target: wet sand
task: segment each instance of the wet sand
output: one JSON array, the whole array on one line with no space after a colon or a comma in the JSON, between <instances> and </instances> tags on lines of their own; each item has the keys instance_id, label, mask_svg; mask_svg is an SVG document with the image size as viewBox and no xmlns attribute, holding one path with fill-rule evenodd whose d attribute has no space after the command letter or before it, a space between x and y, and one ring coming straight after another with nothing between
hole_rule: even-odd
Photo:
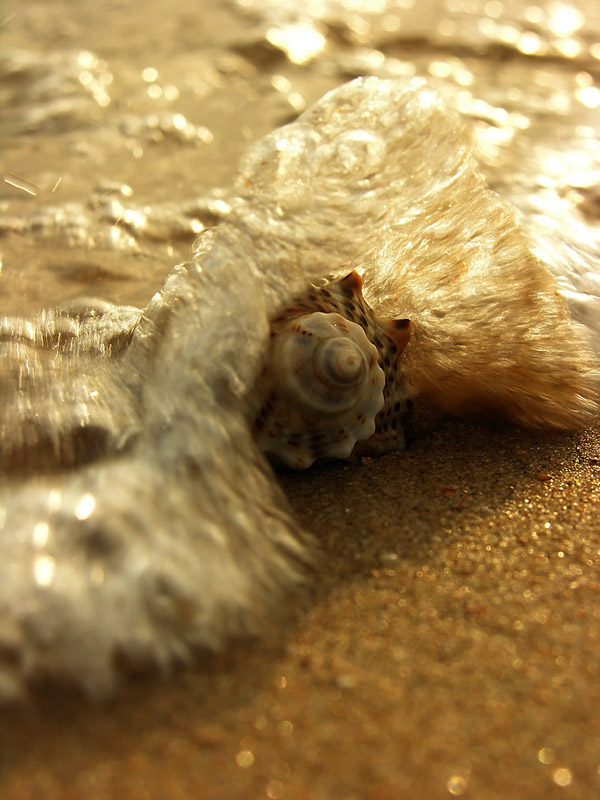
<instances>
[{"instance_id":1,"label":"wet sand","mask_svg":"<svg viewBox=\"0 0 600 800\"><path fill-rule=\"evenodd\" d=\"M320 555L310 589L289 601L296 614L262 643L254 642L164 680L130 678L115 701L99 707L55 691L35 708L5 715L0 723L0 796L5 800L84 798L288 798L295 800L473 797L491 799L593 798L600 790L600 649L598 596L600 589L600 430L573 436L535 435L512 429L493 430L451 422L407 451L357 465L332 464L282 478L290 503L317 539Z\"/></svg>"}]
</instances>

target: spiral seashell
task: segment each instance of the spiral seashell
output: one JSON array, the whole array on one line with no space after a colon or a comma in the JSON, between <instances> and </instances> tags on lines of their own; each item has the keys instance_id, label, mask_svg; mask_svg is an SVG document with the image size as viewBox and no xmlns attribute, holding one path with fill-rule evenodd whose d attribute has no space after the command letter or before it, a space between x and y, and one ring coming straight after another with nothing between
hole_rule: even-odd
<instances>
[{"instance_id":1,"label":"spiral seashell","mask_svg":"<svg viewBox=\"0 0 600 800\"><path fill-rule=\"evenodd\" d=\"M402 380L398 368L398 359L408 340L410 324L407 320L378 320L362 296L362 279L355 271L342 280L324 287L312 287L305 296L297 299L271 323L271 347L257 386L262 405L254 423L254 438L272 460L296 469L306 468L319 458L348 458L359 442L361 454L405 447L400 417L407 411L410 392Z\"/></svg>"},{"instance_id":2,"label":"spiral seashell","mask_svg":"<svg viewBox=\"0 0 600 800\"><path fill-rule=\"evenodd\" d=\"M276 337L271 352L271 360L278 385L288 401L306 416L318 419L328 416L341 414L351 409L361 402L372 405L376 414L383 403L382 391L385 379L377 363L377 350L369 341L361 327L344 319L340 314L317 312L291 321Z\"/></svg>"}]
</instances>

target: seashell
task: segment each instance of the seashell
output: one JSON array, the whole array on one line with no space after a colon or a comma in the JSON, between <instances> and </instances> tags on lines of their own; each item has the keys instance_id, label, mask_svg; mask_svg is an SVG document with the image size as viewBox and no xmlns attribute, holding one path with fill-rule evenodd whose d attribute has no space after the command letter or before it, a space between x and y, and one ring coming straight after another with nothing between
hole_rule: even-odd
<instances>
[{"instance_id":1,"label":"seashell","mask_svg":"<svg viewBox=\"0 0 600 800\"><path fill-rule=\"evenodd\" d=\"M340 281L333 282L323 287L313 287L305 296L298 298L272 321L267 359L258 382L258 395L262 401L254 425L254 438L266 454L274 461L295 469L304 469L320 458L348 458L359 442L363 453L405 448L403 425L413 392L400 374L400 357L409 339L410 320L378 319L362 296L362 278L355 270Z\"/></svg>"}]
</instances>

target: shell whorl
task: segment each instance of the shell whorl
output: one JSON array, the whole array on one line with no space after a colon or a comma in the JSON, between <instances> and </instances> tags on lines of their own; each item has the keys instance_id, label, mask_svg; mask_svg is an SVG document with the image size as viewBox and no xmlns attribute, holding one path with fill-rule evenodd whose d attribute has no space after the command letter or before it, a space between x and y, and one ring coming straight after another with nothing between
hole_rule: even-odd
<instances>
[{"instance_id":1,"label":"shell whorl","mask_svg":"<svg viewBox=\"0 0 600 800\"><path fill-rule=\"evenodd\" d=\"M303 414L316 420L348 412L360 404L368 415L372 409L376 415L383 404L384 375L378 364L378 351L369 341L363 329L336 313L315 312L292 320L274 338L270 353L269 367L276 386L286 398L289 404Z\"/></svg>"},{"instance_id":2,"label":"shell whorl","mask_svg":"<svg viewBox=\"0 0 600 800\"><path fill-rule=\"evenodd\" d=\"M359 442L362 454L383 452L404 447L404 438L400 418L406 410L409 391L399 371L398 359L408 340L410 324L407 320L378 319L362 297L360 276L354 271L344 279L320 288L312 287L271 322L271 341L264 368L257 383L258 411L253 430L256 441L273 461L297 469L307 468L318 458L348 458Z\"/></svg>"}]
</instances>

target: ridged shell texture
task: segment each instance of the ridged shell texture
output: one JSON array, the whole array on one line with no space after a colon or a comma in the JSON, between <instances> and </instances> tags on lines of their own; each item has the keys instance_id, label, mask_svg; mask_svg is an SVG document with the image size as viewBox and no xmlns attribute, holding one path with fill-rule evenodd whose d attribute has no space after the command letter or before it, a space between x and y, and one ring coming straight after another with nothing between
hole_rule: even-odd
<instances>
[{"instance_id":1,"label":"ridged shell texture","mask_svg":"<svg viewBox=\"0 0 600 800\"><path fill-rule=\"evenodd\" d=\"M400 355L408 340L410 325L408 320L377 319L362 296L362 279L354 272L340 280L323 287L313 287L276 317L271 324L271 341L265 366L260 375L257 389L261 401L254 427L254 435L259 445L274 461L295 469L307 468L318 458L348 458L361 441L361 453L376 453L405 447L402 419L408 408L410 392L400 374Z\"/></svg>"}]
</instances>

